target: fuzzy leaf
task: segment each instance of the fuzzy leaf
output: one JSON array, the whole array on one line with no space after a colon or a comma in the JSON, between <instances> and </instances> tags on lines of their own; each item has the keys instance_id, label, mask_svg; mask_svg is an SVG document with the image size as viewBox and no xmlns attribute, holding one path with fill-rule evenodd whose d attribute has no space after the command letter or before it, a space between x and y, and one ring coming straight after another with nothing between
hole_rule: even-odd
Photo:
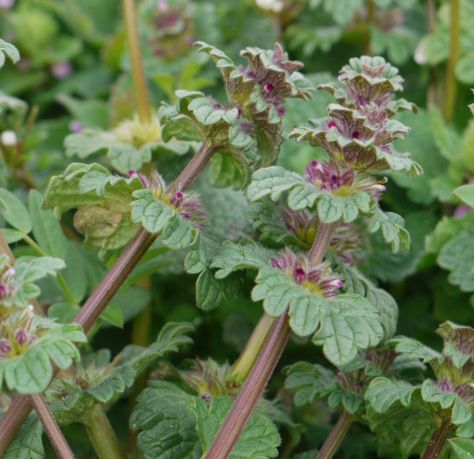
<instances>
[{"instance_id":1,"label":"fuzzy leaf","mask_svg":"<svg viewBox=\"0 0 474 459\"><path fill-rule=\"evenodd\" d=\"M400 250L408 250L410 245L410 236L406 229L403 227L404 223L403 218L396 214L391 212L383 212L378 208L376 208L369 220L368 229L371 234L381 230L384 240L391 245L393 252L397 252Z\"/></svg>"},{"instance_id":2,"label":"fuzzy leaf","mask_svg":"<svg viewBox=\"0 0 474 459\"><path fill-rule=\"evenodd\" d=\"M188 394L172 384L161 381L154 381L139 397L130 422L133 429L141 431L138 436L138 445L145 458L182 459L195 459L202 456L209 446L232 405L232 400L225 397L214 398L209 408L201 398ZM276 457L280 439L276 428L264 415L257 413L253 415L229 459L240 459L249 458L262 459Z\"/></svg>"},{"instance_id":3,"label":"fuzzy leaf","mask_svg":"<svg viewBox=\"0 0 474 459\"><path fill-rule=\"evenodd\" d=\"M71 209L76 209L74 224L77 230L85 235L87 243L99 247L103 251L117 249L126 245L135 234L139 227L131 218L131 204L133 192L143 188L143 185L138 177L126 178L113 175L104 167L96 163L89 164L71 163L62 175L51 177L45 196L45 208L51 208L57 217Z\"/></svg>"},{"instance_id":4,"label":"fuzzy leaf","mask_svg":"<svg viewBox=\"0 0 474 459\"><path fill-rule=\"evenodd\" d=\"M278 447L281 442L276 426L267 418L263 415L257 412L251 418L233 451L230 456L231 459L242 459L251 458L260 459L273 458L278 456ZM211 444L219 429L225 420L233 404L232 398L224 397L214 397L209 408L203 399L196 398L197 431L202 445L204 454L210 448Z\"/></svg>"},{"instance_id":5,"label":"fuzzy leaf","mask_svg":"<svg viewBox=\"0 0 474 459\"><path fill-rule=\"evenodd\" d=\"M41 423L37 417L30 416L23 424L17 433L12 443L3 457L3 459L42 459L45 457L45 453L42 440L43 432L43 428Z\"/></svg>"},{"instance_id":6,"label":"fuzzy leaf","mask_svg":"<svg viewBox=\"0 0 474 459\"><path fill-rule=\"evenodd\" d=\"M294 401L296 406L301 406L312 402L317 398L322 398L328 395L338 387L338 381L334 373L320 365L303 362L299 362L292 365L286 369L287 375L285 382L285 388L294 392Z\"/></svg>"},{"instance_id":7,"label":"fuzzy leaf","mask_svg":"<svg viewBox=\"0 0 474 459\"><path fill-rule=\"evenodd\" d=\"M350 294L340 294L332 300L327 300L321 312L321 326L314 335L312 339L315 344L323 346L323 351L327 359L337 366L347 364L356 357L358 350L373 347L379 343L384 334L379 315L374 306L366 299L358 295Z\"/></svg>"},{"instance_id":8,"label":"fuzzy leaf","mask_svg":"<svg viewBox=\"0 0 474 459\"><path fill-rule=\"evenodd\" d=\"M135 199L131 204L131 218L133 222L141 224L145 230L151 233L162 233L161 240L165 246L175 250L185 248L191 245L195 242L198 235L198 230L191 224L182 218L174 208L167 206L162 202L155 198L150 189L136 191L133 195Z\"/></svg>"},{"instance_id":9,"label":"fuzzy leaf","mask_svg":"<svg viewBox=\"0 0 474 459\"><path fill-rule=\"evenodd\" d=\"M461 368L470 360L474 360L474 329L470 327L458 325L450 321L442 323L437 330L437 334L443 337L444 345L443 354L449 357L457 368Z\"/></svg>"},{"instance_id":10,"label":"fuzzy leaf","mask_svg":"<svg viewBox=\"0 0 474 459\"><path fill-rule=\"evenodd\" d=\"M407 356L413 359L418 359L425 363L432 361L436 359L440 358L440 354L427 346L416 340L405 336L397 337L390 340L389 343L394 343L396 352Z\"/></svg>"},{"instance_id":11,"label":"fuzzy leaf","mask_svg":"<svg viewBox=\"0 0 474 459\"><path fill-rule=\"evenodd\" d=\"M452 284L457 285L463 291L469 292L474 291L474 275L473 271L474 265L474 229L468 229L458 234L447 243L443 247L437 259L438 263L441 267L450 271L449 280Z\"/></svg>"},{"instance_id":12,"label":"fuzzy leaf","mask_svg":"<svg viewBox=\"0 0 474 459\"><path fill-rule=\"evenodd\" d=\"M87 381L87 388L68 384L62 385L61 381L55 381L55 389L61 396L55 403L55 413L58 419L64 422L77 422L91 406L98 403L111 405L128 389L133 386L138 376L144 372L152 364L169 352L177 352L179 348L192 342L189 335L195 328L189 323L178 323L168 322L161 330L155 342L145 348L132 345L125 347L121 353L109 365L108 360L102 366L95 361L90 364L93 370L91 381ZM88 374L88 367L84 366L83 374ZM98 372L99 376L94 376Z\"/></svg>"},{"instance_id":13,"label":"fuzzy leaf","mask_svg":"<svg viewBox=\"0 0 474 459\"><path fill-rule=\"evenodd\" d=\"M413 392L418 388L404 381L391 380L384 377L377 377L370 382L365 394L365 398L374 410L379 413L385 413L394 403L399 402L402 406L407 407L410 405Z\"/></svg>"},{"instance_id":14,"label":"fuzzy leaf","mask_svg":"<svg viewBox=\"0 0 474 459\"><path fill-rule=\"evenodd\" d=\"M222 279L228 276L233 272L240 270L246 270L250 269L257 270L268 264L271 259L277 255L277 252L256 244L238 244L229 241L224 243L221 251L215 257L212 262L211 268L218 268L215 275L217 279Z\"/></svg>"}]
</instances>

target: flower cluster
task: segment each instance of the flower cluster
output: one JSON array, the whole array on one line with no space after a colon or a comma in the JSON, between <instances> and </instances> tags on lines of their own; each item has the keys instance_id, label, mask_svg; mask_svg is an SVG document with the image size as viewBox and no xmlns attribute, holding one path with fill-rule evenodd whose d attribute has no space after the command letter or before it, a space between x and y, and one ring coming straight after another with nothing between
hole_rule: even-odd
<instances>
[{"instance_id":1,"label":"flower cluster","mask_svg":"<svg viewBox=\"0 0 474 459\"><path fill-rule=\"evenodd\" d=\"M343 286L343 281L332 275L330 264L324 263L313 266L305 256L298 256L287 248L279 257L271 260L272 267L284 272L297 284L312 292L313 294L327 298L335 297Z\"/></svg>"},{"instance_id":2,"label":"flower cluster","mask_svg":"<svg viewBox=\"0 0 474 459\"><path fill-rule=\"evenodd\" d=\"M356 171L371 172L378 172L390 169L404 171L417 175L421 173L421 167L409 158L408 154L396 152L392 142L403 137L410 131L404 124L390 118L399 110L415 110L415 106L402 99L394 100L394 94L402 89L403 81L396 68L387 63L382 57L364 57L351 59L349 64L343 67L339 76L339 85L326 84L319 87L329 92L335 97L337 103L330 104L328 108L329 118L314 121L312 127L297 127L290 135L298 141L307 141L324 149L332 160Z\"/></svg>"},{"instance_id":3,"label":"flower cluster","mask_svg":"<svg viewBox=\"0 0 474 459\"><path fill-rule=\"evenodd\" d=\"M369 175L361 173L357 173L352 169L343 166L339 166L334 162L323 163L313 160L305 170L305 177L307 181L320 190L332 192L335 196L347 196L358 191L364 191L371 195L374 200L378 201L386 188L384 184L386 180L385 178L379 180Z\"/></svg>"},{"instance_id":4,"label":"flower cluster","mask_svg":"<svg viewBox=\"0 0 474 459\"><path fill-rule=\"evenodd\" d=\"M20 311L15 312L9 315L0 322L0 360L14 357L23 353L29 346L37 340L37 330L38 326L36 323L33 311L33 307L30 306Z\"/></svg>"},{"instance_id":5,"label":"flower cluster","mask_svg":"<svg viewBox=\"0 0 474 459\"><path fill-rule=\"evenodd\" d=\"M184 192L177 188L168 189L164 180L158 173L154 173L148 180L144 175L139 174L135 171L128 171L131 177L139 177L145 187L151 189L155 198L166 205L175 209L183 219L188 220L199 228L203 228L207 219L207 213L204 209L198 195L192 192Z\"/></svg>"}]
</instances>

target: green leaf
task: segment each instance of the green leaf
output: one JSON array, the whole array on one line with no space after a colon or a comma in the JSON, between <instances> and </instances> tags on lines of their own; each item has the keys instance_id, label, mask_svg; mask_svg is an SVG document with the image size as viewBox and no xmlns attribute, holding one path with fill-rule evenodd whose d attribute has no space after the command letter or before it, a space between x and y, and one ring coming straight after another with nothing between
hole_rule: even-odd
<instances>
[{"instance_id":1,"label":"green leaf","mask_svg":"<svg viewBox=\"0 0 474 459\"><path fill-rule=\"evenodd\" d=\"M196 302L197 306L204 310L208 311L216 308L226 301L234 298L239 292L240 282L234 277L229 276L224 279L216 279L213 272L205 268L199 275L196 282Z\"/></svg>"},{"instance_id":2,"label":"green leaf","mask_svg":"<svg viewBox=\"0 0 474 459\"><path fill-rule=\"evenodd\" d=\"M457 285L463 291L469 292L474 291L474 275L473 271L474 265L474 229L468 229L458 234L443 246L437 260L438 263L441 267L450 271L449 280L452 284Z\"/></svg>"},{"instance_id":3,"label":"green leaf","mask_svg":"<svg viewBox=\"0 0 474 459\"><path fill-rule=\"evenodd\" d=\"M440 325L437 330L437 334L443 338L444 344L443 354L449 357L457 368L462 368L469 360L474 358L474 353L471 346L474 341L474 329L467 326L458 325L452 322L448 321Z\"/></svg>"},{"instance_id":4,"label":"green leaf","mask_svg":"<svg viewBox=\"0 0 474 459\"><path fill-rule=\"evenodd\" d=\"M30 216L24 204L12 193L5 189L0 188L0 201L2 216L9 224L24 234L28 234L32 228L32 224Z\"/></svg>"},{"instance_id":5,"label":"green leaf","mask_svg":"<svg viewBox=\"0 0 474 459\"><path fill-rule=\"evenodd\" d=\"M138 448L146 459L162 458L167 459L196 459L201 456L202 449L199 444L199 439L196 427L196 419L194 414L195 404L195 398L170 383L162 381L155 381L150 383L150 387L144 390L137 399L137 404L130 419L130 424L133 429L142 431L138 434Z\"/></svg>"},{"instance_id":6,"label":"green leaf","mask_svg":"<svg viewBox=\"0 0 474 459\"><path fill-rule=\"evenodd\" d=\"M322 398L327 396L338 387L338 381L336 375L331 371L320 365L303 362L299 362L286 368L287 376L285 382L285 388L294 392L294 401L296 406L301 406L312 402L317 398Z\"/></svg>"},{"instance_id":7,"label":"green leaf","mask_svg":"<svg viewBox=\"0 0 474 459\"><path fill-rule=\"evenodd\" d=\"M464 185L459 187L454 190L454 194L471 207L474 207L474 185Z\"/></svg>"},{"instance_id":8,"label":"green leaf","mask_svg":"<svg viewBox=\"0 0 474 459\"><path fill-rule=\"evenodd\" d=\"M456 399L456 395L454 392L450 392L444 391L440 388L436 386L434 382L430 380L425 380L422 384L421 389L421 393L423 400L428 402L435 403L439 403L441 408L446 409L452 406Z\"/></svg>"},{"instance_id":9,"label":"green leaf","mask_svg":"<svg viewBox=\"0 0 474 459\"><path fill-rule=\"evenodd\" d=\"M16 434L9 448L3 457L3 459L42 459L45 457L45 453L42 440L43 430L42 424L38 418L34 416L30 416L22 425Z\"/></svg>"},{"instance_id":10,"label":"green leaf","mask_svg":"<svg viewBox=\"0 0 474 459\"><path fill-rule=\"evenodd\" d=\"M93 355L93 359L84 359L81 365L81 372L82 376L81 385L75 385L57 380L53 383L55 392L62 394L54 405L56 418L63 422L80 422L85 412L92 406L98 403L111 405L133 385L138 377L155 362L166 354L172 352L177 352L180 347L190 344L192 340L188 335L195 329L190 323L178 323L168 322L161 330L155 342L146 348L134 345L126 346L122 351L113 361L109 363L110 356L108 351L104 350ZM108 355L99 362L100 352Z\"/></svg>"},{"instance_id":11,"label":"green leaf","mask_svg":"<svg viewBox=\"0 0 474 459\"><path fill-rule=\"evenodd\" d=\"M400 250L408 250L410 245L410 235L403 226L404 222L403 218L396 214L391 212L384 212L379 208L377 207L370 218L368 225L368 230L371 234L381 230L384 240L391 245L393 252L397 252Z\"/></svg>"},{"instance_id":12,"label":"green leaf","mask_svg":"<svg viewBox=\"0 0 474 459\"><path fill-rule=\"evenodd\" d=\"M45 208L52 209L56 217L57 217L71 209L77 209L74 218L74 224L77 230L84 234L88 243L99 248L103 251L111 250L120 248L127 244L140 227L131 220L131 205L133 192L143 188L143 185L138 177L126 178L113 175L104 167L96 163L89 164L71 163L62 175L52 177L45 194Z\"/></svg>"},{"instance_id":13,"label":"green leaf","mask_svg":"<svg viewBox=\"0 0 474 459\"><path fill-rule=\"evenodd\" d=\"M407 407L410 405L412 396L417 387L403 381L391 380L384 377L377 377L370 382L365 394L365 398L374 410L379 413L385 413L394 403L399 402L402 406Z\"/></svg>"},{"instance_id":14,"label":"green leaf","mask_svg":"<svg viewBox=\"0 0 474 459\"><path fill-rule=\"evenodd\" d=\"M41 193L36 190L31 190L28 199L28 206L32 222L32 229L35 240L47 255L64 259L66 256L66 246L67 242L59 223L51 211L42 209L43 201L43 197Z\"/></svg>"},{"instance_id":15,"label":"green leaf","mask_svg":"<svg viewBox=\"0 0 474 459\"><path fill-rule=\"evenodd\" d=\"M241 270L257 270L267 265L271 259L277 256L278 252L264 247L255 243L239 244L229 241L225 241L221 249L214 257L211 264L211 268L217 268L215 275L217 279L222 279L228 276L233 272Z\"/></svg>"},{"instance_id":16,"label":"green leaf","mask_svg":"<svg viewBox=\"0 0 474 459\"><path fill-rule=\"evenodd\" d=\"M459 438L449 439L448 441L451 448L454 454L457 459L470 459L474 458L474 439L472 439L457 437Z\"/></svg>"},{"instance_id":17,"label":"green leaf","mask_svg":"<svg viewBox=\"0 0 474 459\"><path fill-rule=\"evenodd\" d=\"M65 268L65 264L62 259L45 256L46 257L21 257L16 260L15 265L15 289L13 301L19 305L26 305L32 299L36 297L40 294L40 289L36 286L35 282L49 275L55 276L57 271Z\"/></svg>"},{"instance_id":18,"label":"green leaf","mask_svg":"<svg viewBox=\"0 0 474 459\"><path fill-rule=\"evenodd\" d=\"M326 301L321 311L321 324L311 340L317 345L323 345L323 351L327 359L337 366L345 365L355 358L359 350L376 346L384 336L384 332L378 312L368 300L358 295L350 294L341 294L331 300Z\"/></svg>"},{"instance_id":19,"label":"green leaf","mask_svg":"<svg viewBox=\"0 0 474 459\"><path fill-rule=\"evenodd\" d=\"M300 175L278 166L272 166L267 168L260 169L253 174L252 181L247 190L248 197L252 202L268 196L274 201L278 201L283 193L289 191L287 203L291 210L300 210L313 207L317 203L318 216L323 223L330 223L341 220L347 223L354 221L360 212L369 213L371 198L366 192L358 192L344 197L335 195L318 189L304 180Z\"/></svg>"},{"instance_id":20,"label":"green leaf","mask_svg":"<svg viewBox=\"0 0 474 459\"><path fill-rule=\"evenodd\" d=\"M410 358L415 359L421 360L422 362L427 363L440 358L441 356L439 353L426 346L420 342L412 338L402 336L398 337L395 337L389 341L389 344L394 343L396 352L405 355Z\"/></svg>"},{"instance_id":21,"label":"green leaf","mask_svg":"<svg viewBox=\"0 0 474 459\"><path fill-rule=\"evenodd\" d=\"M384 335L384 331L380 321L380 317L375 307L366 299L358 295L350 294L343 294L329 299L315 295L301 286L293 282L286 274L279 270L265 265L259 272L256 279L256 285L252 291L252 299L256 301L263 300L263 307L269 315L276 317L284 313L288 307L289 321L291 329L299 336L307 336L313 334L313 342L318 345L322 345L326 358L336 365L343 365L349 362L356 356L359 349L365 349L376 345Z\"/></svg>"},{"instance_id":22,"label":"green leaf","mask_svg":"<svg viewBox=\"0 0 474 459\"><path fill-rule=\"evenodd\" d=\"M0 67L1 69L4 65L7 57L14 63L18 62L20 58L20 55L16 47L9 43L1 39L0 40Z\"/></svg>"},{"instance_id":23,"label":"green leaf","mask_svg":"<svg viewBox=\"0 0 474 459\"><path fill-rule=\"evenodd\" d=\"M257 412L251 418L230 456L231 459L240 459L253 458L258 459L273 458L278 456L278 447L281 442L276 426L267 418L263 415ZM197 429L204 454L208 451L219 429L225 420L233 404L233 400L227 397L214 397L209 407L201 398L196 398L196 405Z\"/></svg>"},{"instance_id":24,"label":"green leaf","mask_svg":"<svg viewBox=\"0 0 474 459\"><path fill-rule=\"evenodd\" d=\"M194 244L198 235L198 230L190 223L182 218L175 209L166 205L154 197L151 190L147 189L145 190L140 190L134 193L134 200L131 204L131 217L133 222L141 224L145 230L151 233L157 233L162 232L161 241L164 245L172 249L182 249Z\"/></svg>"},{"instance_id":25,"label":"green leaf","mask_svg":"<svg viewBox=\"0 0 474 459\"><path fill-rule=\"evenodd\" d=\"M225 397L215 397L209 406L199 397L190 395L172 384L162 381L154 381L139 397L130 422L133 429L142 431L138 434L138 446L145 458L182 459L197 459L208 449L232 405L232 399ZM239 441L230 455L230 459L240 459L249 458L262 459L276 457L278 453L277 448L281 442L276 427L264 416L257 412L251 418Z\"/></svg>"},{"instance_id":26,"label":"green leaf","mask_svg":"<svg viewBox=\"0 0 474 459\"><path fill-rule=\"evenodd\" d=\"M23 239L25 235L24 233L15 229L9 228L0 228L0 230L7 243L10 244L19 241Z\"/></svg>"}]
</instances>

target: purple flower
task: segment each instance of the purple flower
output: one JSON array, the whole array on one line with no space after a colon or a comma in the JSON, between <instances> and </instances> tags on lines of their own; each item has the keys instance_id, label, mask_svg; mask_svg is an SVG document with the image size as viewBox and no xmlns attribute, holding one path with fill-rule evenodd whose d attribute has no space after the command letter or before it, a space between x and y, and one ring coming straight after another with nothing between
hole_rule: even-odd
<instances>
[{"instance_id":1,"label":"purple flower","mask_svg":"<svg viewBox=\"0 0 474 459\"><path fill-rule=\"evenodd\" d=\"M15 4L16 0L0 0L0 9L8 9L12 8Z\"/></svg>"},{"instance_id":2,"label":"purple flower","mask_svg":"<svg viewBox=\"0 0 474 459\"><path fill-rule=\"evenodd\" d=\"M0 339L0 358L4 358L10 351L11 353L11 346L8 340L3 338L4 339Z\"/></svg>"},{"instance_id":3,"label":"purple flower","mask_svg":"<svg viewBox=\"0 0 474 459\"><path fill-rule=\"evenodd\" d=\"M471 211L471 207L465 204L461 204L456 208L454 213L453 216L456 219L460 219L470 212Z\"/></svg>"},{"instance_id":4,"label":"purple flower","mask_svg":"<svg viewBox=\"0 0 474 459\"><path fill-rule=\"evenodd\" d=\"M53 65L51 69L51 72L53 76L60 80L66 79L66 78L70 76L73 70L72 66L69 62L65 61L61 61L63 62L58 62Z\"/></svg>"},{"instance_id":5,"label":"purple flower","mask_svg":"<svg viewBox=\"0 0 474 459\"><path fill-rule=\"evenodd\" d=\"M349 169L338 170L336 166L332 163L320 163L314 159L305 170L305 177L308 182L320 189L326 191L330 191L338 189L344 186L351 186L354 180L354 172Z\"/></svg>"},{"instance_id":6,"label":"purple flower","mask_svg":"<svg viewBox=\"0 0 474 459\"><path fill-rule=\"evenodd\" d=\"M28 337L24 329L19 329L15 335L15 339L17 343L21 346L27 343L28 341Z\"/></svg>"},{"instance_id":7,"label":"purple flower","mask_svg":"<svg viewBox=\"0 0 474 459\"><path fill-rule=\"evenodd\" d=\"M138 173L134 170L130 170L128 173L129 177L138 177L144 186L146 188L148 188L150 186L149 182L147 178L144 174Z\"/></svg>"},{"instance_id":8,"label":"purple flower","mask_svg":"<svg viewBox=\"0 0 474 459\"><path fill-rule=\"evenodd\" d=\"M74 120L70 122L69 127L70 131L74 133L78 133L82 131L83 129L83 124L76 120Z\"/></svg>"},{"instance_id":9,"label":"purple flower","mask_svg":"<svg viewBox=\"0 0 474 459\"><path fill-rule=\"evenodd\" d=\"M324 263L314 266L312 266L308 259L303 256L298 256L289 249L285 249L279 257L271 260L271 266L276 269L285 272L288 276L292 278L295 283L304 287L316 295L328 298L335 297L343 286L343 281L331 275L331 270L328 264Z\"/></svg>"}]
</instances>

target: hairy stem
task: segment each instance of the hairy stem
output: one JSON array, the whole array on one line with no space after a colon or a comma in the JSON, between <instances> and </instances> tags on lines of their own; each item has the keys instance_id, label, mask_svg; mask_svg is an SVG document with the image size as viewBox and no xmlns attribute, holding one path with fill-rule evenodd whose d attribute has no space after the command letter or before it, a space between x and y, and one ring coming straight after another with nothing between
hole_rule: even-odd
<instances>
[{"instance_id":1,"label":"hairy stem","mask_svg":"<svg viewBox=\"0 0 474 459\"><path fill-rule=\"evenodd\" d=\"M230 371L227 378L227 383L233 385L240 385L245 381L256 361L258 356L260 353L275 320L274 318L265 313L264 313L252 333L244 349L236 362L235 362Z\"/></svg>"},{"instance_id":2,"label":"hairy stem","mask_svg":"<svg viewBox=\"0 0 474 459\"><path fill-rule=\"evenodd\" d=\"M447 122L451 122L453 118L457 93L457 82L455 74L455 68L460 56L460 0L451 0L450 21L450 52L446 74L446 91L444 111L444 117Z\"/></svg>"},{"instance_id":3,"label":"hairy stem","mask_svg":"<svg viewBox=\"0 0 474 459\"><path fill-rule=\"evenodd\" d=\"M104 310L110 301L120 288L159 234L151 234L141 229L96 289L88 299L75 318L74 322L81 324L87 333L92 326ZM4 454L16 433L32 409L29 397L16 396L6 413L0 420L0 457ZM195 178L205 167L215 150L204 142L201 148L190 161L176 180L171 186L180 186L184 190L190 187Z\"/></svg>"},{"instance_id":4,"label":"hairy stem","mask_svg":"<svg viewBox=\"0 0 474 459\"><path fill-rule=\"evenodd\" d=\"M422 459L436 459L441 456L443 450L446 442L448 438L452 424L451 423L451 419L446 419L434 432L425 452L422 457Z\"/></svg>"},{"instance_id":5,"label":"hairy stem","mask_svg":"<svg viewBox=\"0 0 474 459\"><path fill-rule=\"evenodd\" d=\"M123 5L126 28L127 38L132 69L132 73L137 110L140 121L145 124L150 123L152 119L151 107L145 74L143 64L143 60L140 45L139 31L135 4L135 0L123 0Z\"/></svg>"},{"instance_id":6,"label":"hairy stem","mask_svg":"<svg viewBox=\"0 0 474 459\"><path fill-rule=\"evenodd\" d=\"M333 457L348 431L352 423L352 419L348 412L344 410L338 420L336 424L332 430L330 434L317 454L316 459L330 459Z\"/></svg>"},{"instance_id":7,"label":"hairy stem","mask_svg":"<svg viewBox=\"0 0 474 459\"><path fill-rule=\"evenodd\" d=\"M226 459L232 451L257 405L288 341L290 334L290 329L288 321L288 310L275 320L263 348L239 393L233 406L207 454L205 459ZM309 255L310 261L314 264L320 263L323 259L329 245L332 232L336 226L336 222L332 224L322 224L317 237L314 242Z\"/></svg>"},{"instance_id":8,"label":"hairy stem","mask_svg":"<svg viewBox=\"0 0 474 459\"><path fill-rule=\"evenodd\" d=\"M100 404L96 404L85 413L83 420L83 422L89 437L99 459L126 459L127 457L112 427L104 410Z\"/></svg>"},{"instance_id":9,"label":"hairy stem","mask_svg":"<svg viewBox=\"0 0 474 459\"><path fill-rule=\"evenodd\" d=\"M231 410L219 432L214 442L205 457L207 459L223 459L228 457L237 442L256 406L279 360L281 354L288 340L290 333L287 314L286 312L276 319L263 349L242 388Z\"/></svg>"},{"instance_id":10,"label":"hairy stem","mask_svg":"<svg viewBox=\"0 0 474 459\"><path fill-rule=\"evenodd\" d=\"M70 447L62 433L54 417L47 404L40 394L31 395L31 400L51 443L59 459L74 459L75 457Z\"/></svg>"}]
</instances>

